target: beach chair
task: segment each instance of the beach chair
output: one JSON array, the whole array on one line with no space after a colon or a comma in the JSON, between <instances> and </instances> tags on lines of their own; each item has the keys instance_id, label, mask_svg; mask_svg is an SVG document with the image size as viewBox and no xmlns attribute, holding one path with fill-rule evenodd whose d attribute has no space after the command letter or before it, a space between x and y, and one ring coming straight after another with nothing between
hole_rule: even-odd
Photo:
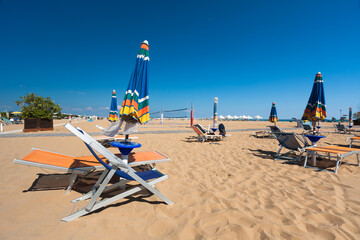
<instances>
[{"instance_id":1,"label":"beach chair","mask_svg":"<svg viewBox=\"0 0 360 240\"><path fill-rule=\"evenodd\" d=\"M346 139L346 141L349 141L350 139L350 143L349 148L351 148L354 141L355 142L360 142L360 136L353 136Z\"/></svg>"},{"instance_id":2,"label":"beach chair","mask_svg":"<svg viewBox=\"0 0 360 240\"><path fill-rule=\"evenodd\" d=\"M285 132L280 128L275 125L273 126L268 126L268 127L270 130L270 134L275 138L277 138L278 134L283 133Z\"/></svg>"},{"instance_id":3,"label":"beach chair","mask_svg":"<svg viewBox=\"0 0 360 240\"><path fill-rule=\"evenodd\" d=\"M54 152L44 150L36 148L33 148L31 153L21 159L15 159L13 162L16 164L31 166L59 171L69 173L71 173L68 186L66 190L66 194L70 192L76 180L79 175L85 176L94 171L100 169L104 168L93 156L75 157Z\"/></svg>"},{"instance_id":4,"label":"beach chair","mask_svg":"<svg viewBox=\"0 0 360 240\"><path fill-rule=\"evenodd\" d=\"M17 164L41 168L53 170L68 173L72 173L69 179L69 183L66 189L66 194L70 192L74 184L79 176L83 177L95 171L104 169L104 167L93 155L87 156L76 157L40 149L36 148L33 148L31 153L21 159L15 159L13 162ZM130 153L128 159L129 163L128 164L132 167L140 165L145 165L149 164L153 165L152 168L156 168L156 163L165 162L171 160L160 154L154 151L144 152ZM100 156L103 161L106 161L106 158ZM115 154L120 158L121 158L121 154Z\"/></svg>"},{"instance_id":5,"label":"beach chair","mask_svg":"<svg viewBox=\"0 0 360 240\"><path fill-rule=\"evenodd\" d=\"M73 200L74 203L80 201L90 199L87 205L78 211L62 219L62 221L67 222L95 211L114 202L138 192L144 189L148 190L169 205L174 204L172 202L156 189L154 185L165 180L169 177L154 169L148 170L140 172L136 172L130 165L123 161L128 157L123 155L123 159L121 159L115 155L86 133L80 129L76 129L71 124L66 124L65 127L84 142L87 147L96 159L106 168L90 192L86 193L81 197ZM139 185L124 191L112 197L99 199L102 193L124 186L131 181L136 181ZM120 177L119 181L110 185L108 185L114 174ZM97 156L97 152L107 159L109 164L102 160L101 156Z\"/></svg>"},{"instance_id":6,"label":"beach chair","mask_svg":"<svg viewBox=\"0 0 360 240\"><path fill-rule=\"evenodd\" d=\"M256 138L263 138L272 136L270 133L270 131L256 131L254 135Z\"/></svg>"},{"instance_id":7,"label":"beach chair","mask_svg":"<svg viewBox=\"0 0 360 240\"><path fill-rule=\"evenodd\" d=\"M225 139L230 136L232 135L226 133L226 130L224 124L220 123L218 127L219 131L219 135L223 136L224 140Z\"/></svg>"},{"instance_id":8,"label":"beach chair","mask_svg":"<svg viewBox=\"0 0 360 240\"><path fill-rule=\"evenodd\" d=\"M300 137L298 134L294 133L287 133L283 132L281 133L276 133L277 135L276 139L278 140L280 148L279 149L274 159L277 160L290 160L299 162L302 155L305 151L306 147L312 146L311 145L304 137ZM297 158L288 156L287 155L296 151L300 152L299 153L299 156ZM288 151L282 154L280 154L280 153L283 148L287 149Z\"/></svg>"},{"instance_id":9,"label":"beach chair","mask_svg":"<svg viewBox=\"0 0 360 240\"><path fill-rule=\"evenodd\" d=\"M192 129L196 132L197 136L197 140L203 142L207 141L208 140L222 140L223 138L223 136L222 135L208 134L203 132L198 126L194 125L193 124Z\"/></svg>"},{"instance_id":10,"label":"beach chair","mask_svg":"<svg viewBox=\"0 0 360 240\"><path fill-rule=\"evenodd\" d=\"M329 146L321 147L315 147L317 146L307 148L306 150L307 154L306 154L304 163L304 167L313 168L319 170L323 170L333 172L336 174L341 163L344 158L352 155L356 155L357 157L357 166L359 166L360 168L360 160L359 156L360 152L360 149L341 147L334 145L327 145ZM332 161L336 161L335 170L333 171L328 170L310 166L307 166L307 161L310 156L319 157L317 156L326 158ZM354 165L356 164L351 164Z\"/></svg>"},{"instance_id":11,"label":"beach chair","mask_svg":"<svg viewBox=\"0 0 360 240\"><path fill-rule=\"evenodd\" d=\"M345 133L346 135L347 131L347 130L344 124L334 124L335 132L338 133Z\"/></svg>"},{"instance_id":12,"label":"beach chair","mask_svg":"<svg viewBox=\"0 0 360 240\"><path fill-rule=\"evenodd\" d=\"M194 124L193 126L197 127L202 133L206 134L210 134L214 135L214 132L212 130L208 129L207 129L200 124Z\"/></svg>"},{"instance_id":13,"label":"beach chair","mask_svg":"<svg viewBox=\"0 0 360 240\"><path fill-rule=\"evenodd\" d=\"M311 125L306 124L302 124L303 132L304 133L312 133L313 131L313 129Z\"/></svg>"}]
</instances>

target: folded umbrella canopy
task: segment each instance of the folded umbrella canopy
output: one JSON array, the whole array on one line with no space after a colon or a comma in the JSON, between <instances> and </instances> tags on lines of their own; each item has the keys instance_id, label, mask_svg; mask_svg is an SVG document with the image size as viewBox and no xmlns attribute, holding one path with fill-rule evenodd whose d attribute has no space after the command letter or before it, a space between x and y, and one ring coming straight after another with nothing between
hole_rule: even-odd
<instances>
[{"instance_id":1,"label":"folded umbrella canopy","mask_svg":"<svg viewBox=\"0 0 360 240\"><path fill-rule=\"evenodd\" d=\"M275 122L278 122L277 110L276 109L275 102L273 102L272 105L270 114L269 118L269 122L271 122L275 124L277 123Z\"/></svg>"},{"instance_id":2,"label":"folded umbrella canopy","mask_svg":"<svg viewBox=\"0 0 360 240\"><path fill-rule=\"evenodd\" d=\"M110 110L109 115L109 121L114 122L115 122L119 120L118 116L117 105L116 93L115 90L113 90L112 95Z\"/></svg>"},{"instance_id":3,"label":"folded umbrella canopy","mask_svg":"<svg viewBox=\"0 0 360 240\"><path fill-rule=\"evenodd\" d=\"M352 109L353 108L349 107L349 126L352 126L353 125L352 114Z\"/></svg>"},{"instance_id":4,"label":"folded umbrella canopy","mask_svg":"<svg viewBox=\"0 0 360 240\"><path fill-rule=\"evenodd\" d=\"M122 107L120 111L120 118L125 122L134 124L138 123L143 124L149 121L149 105L148 82L148 75L149 53L149 46L148 41L145 40L142 44L136 60L136 64L131 76L130 80L124 99L122 103Z\"/></svg>"},{"instance_id":5,"label":"folded umbrella canopy","mask_svg":"<svg viewBox=\"0 0 360 240\"><path fill-rule=\"evenodd\" d=\"M324 121L326 117L326 110L325 99L323 81L322 76L320 72L319 71L316 75L311 94L306 107L304 113L302 117L302 120L307 120L311 121L313 126L315 132L315 126L317 121Z\"/></svg>"}]
</instances>

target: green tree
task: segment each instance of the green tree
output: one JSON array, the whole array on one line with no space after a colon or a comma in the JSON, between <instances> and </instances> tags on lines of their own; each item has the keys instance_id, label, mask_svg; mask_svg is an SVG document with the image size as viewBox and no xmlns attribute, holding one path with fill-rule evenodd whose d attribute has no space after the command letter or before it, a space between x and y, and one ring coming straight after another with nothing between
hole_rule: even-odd
<instances>
[{"instance_id":1,"label":"green tree","mask_svg":"<svg viewBox=\"0 0 360 240\"><path fill-rule=\"evenodd\" d=\"M48 97L44 98L33 93L31 93L24 96L20 97L21 100L14 102L19 106L21 106L21 114L22 118L30 118L49 119L49 120L53 118L54 113L59 114L61 114L61 107L53 101L52 101L50 97Z\"/></svg>"},{"instance_id":2,"label":"green tree","mask_svg":"<svg viewBox=\"0 0 360 240\"><path fill-rule=\"evenodd\" d=\"M356 112L358 113L354 113L353 116L354 119L360 119L360 112Z\"/></svg>"}]
</instances>

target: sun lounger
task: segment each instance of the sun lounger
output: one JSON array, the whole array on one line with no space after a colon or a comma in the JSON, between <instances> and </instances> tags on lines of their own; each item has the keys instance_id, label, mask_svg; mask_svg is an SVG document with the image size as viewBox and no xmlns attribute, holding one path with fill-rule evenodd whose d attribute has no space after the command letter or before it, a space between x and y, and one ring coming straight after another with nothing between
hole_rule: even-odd
<instances>
[{"instance_id":1,"label":"sun lounger","mask_svg":"<svg viewBox=\"0 0 360 240\"><path fill-rule=\"evenodd\" d=\"M15 159L13 163L24 165L48 169L69 173L71 173L69 184L67 188L66 193L70 192L76 180L79 175L85 176L92 172L97 170L104 169L104 167L93 155L89 156L76 157L39 149L33 148L32 152L23 158L21 159ZM148 152L142 152L130 153L128 159L130 167L141 165L153 164L152 168L156 168L156 163L165 162L169 161L169 159L159 153L154 151ZM106 161L106 158L100 156L103 161ZM117 154L118 157L121 158L121 154Z\"/></svg>"},{"instance_id":2,"label":"sun lounger","mask_svg":"<svg viewBox=\"0 0 360 240\"><path fill-rule=\"evenodd\" d=\"M71 176L69 180L69 184L67 188L66 193L70 192L76 180L79 175L86 175L98 169L103 169L103 167L93 156L77 157L62 154L44 150L33 148L32 152L23 158L21 159L15 159L13 163L19 164L36 167L49 169L69 173L71 173Z\"/></svg>"},{"instance_id":3,"label":"sun lounger","mask_svg":"<svg viewBox=\"0 0 360 240\"><path fill-rule=\"evenodd\" d=\"M270 131L256 131L255 133L255 137L258 138L262 138L269 137L271 136Z\"/></svg>"},{"instance_id":4,"label":"sun lounger","mask_svg":"<svg viewBox=\"0 0 360 240\"><path fill-rule=\"evenodd\" d=\"M78 211L62 219L62 221L67 222L95 211L96 210L140 191L144 189L148 190L169 205L173 203L156 189L154 185L168 178L169 177L156 170L149 170L141 172L137 172L128 164L104 147L89 135L80 129L76 129L71 124L66 124L65 127L82 140L83 140L86 145L95 158L106 168L94 186L91 191L81 197L71 201L74 202L90 199L87 205ZM103 193L123 186L130 181L136 181L139 185L118 194L109 198L103 198L99 200L100 195ZM115 174L120 177L119 181L110 185L109 182ZM109 162L108 164L101 159L101 156L97 156L97 152L106 158ZM127 155L122 157L126 159Z\"/></svg>"},{"instance_id":5,"label":"sun lounger","mask_svg":"<svg viewBox=\"0 0 360 240\"><path fill-rule=\"evenodd\" d=\"M306 147L309 147L310 145L307 140L303 137L302 137L295 133L287 133L284 132L280 133L276 133L277 135L276 139L278 140L280 148L279 149L275 157L275 160L294 160L298 162L299 162L302 155L305 151ZM287 155L294 152L297 151L301 154L296 158L292 157L290 157ZM283 148L290 150L285 153L281 154L280 153Z\"/></svg>"},{"instance_id":6,"label":"sun lounger","mask_svg":"<svg viewBox=\"0 0 360 240\"><path fill-rule=\"evenodd\" d=\"M226 130L224 124L221 123L221 125L220 123L218 127L219 131L219 135L223 136L223 139L225 139L230 136L232 135L226 133Z\"/></svg>"},{"instance_id":7,"label":"sun lounger","mask_svg":"<svg viewBox=\"0 0 360 240\"><path fill-rule=\"evenodd\" d=\"M337 133L345 133L346 135L347 131L346 126L342 124L335 124L333 125L335 129L336 134Z\"/></svg>"},{"instance_id":8,"label":"sun lounger","mask_svg":"<svg viewBox=\"0 0 360 240\"><path fill-rule=\"evenodd\" d=\"M353 142L360 142L360 136L353 136L347 139L346 140L346 141L350 140L350 143L349 148L353 147L352 146Z\"/></svg>"},{"instance_id":9,"label":"sun lounger","mask_svg":"<svg viewBox=\"0 0 360 240\"><path fill-rule=\"evenodd\" d=\"M223 136L222 135L208 134L203 132L198 126L194 125L193 124L192 129L196 132L197 136L197 140L200 141L204 142L208 140L222 140L223 138Z\"/></svg>"},{"instance_id":10,"label":"sun lounger","mask_svg":"<svg viewBox=\"0 0 360 240\"><path fill-rule=\"evenodd\" d=\"M335 170L332 172L337 173L338 169L339 166L344 158L352 155L356 155L358 164L356 165L360 167L360 158L359 160L360 149L341 147L334 145L328 145L330 146L320 147L315 147L317 146L307 148L306 151L307 152L304 163L304 167L313 168L317 169L318 170L323 170L330 171L326 169L322 169L315 167L307 166L307 161L310 156L314 156L314 157L318 156L328 158L328 160L330 160L335 161L332 159L335 159L336 163Z\"/></svg>"},{"instance_id":11,"label":"sun lounger","mask_svg":"<svg viewBox=\"0 0 360 240\"><path fill-rule=\"evenodd\" d=\"M313 131L313 129L311 125L306 124L302 124L303 132L304 133L312 133Z\"/></svg>"}]
</instances>

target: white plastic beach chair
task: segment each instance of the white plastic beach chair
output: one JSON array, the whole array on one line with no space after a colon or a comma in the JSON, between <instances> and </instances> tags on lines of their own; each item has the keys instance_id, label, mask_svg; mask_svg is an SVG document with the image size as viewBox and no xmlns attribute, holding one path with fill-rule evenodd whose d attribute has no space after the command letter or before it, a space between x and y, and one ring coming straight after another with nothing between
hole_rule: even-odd
<instances>
[{"instance_id":1,"label":"white plastic beach chair","mask_svg":"<svg viewBox=\"0 0 360 240\"><path fill-rule=\"evenodd\" d=\"M169 205L174 204L154 187L155 184L167 179L169 177L156 170L149 170L141 172L137 172L128 164L123 161L125 159L129 156L123 156L123 160L115 155L86 133L79 129L74 128L71 124L67 124L64 126L83 141L97 160L106 168L94 186L91 191L79 198L73 200L74 203L80 201L90 199L90 200L86 206L78 211L62 219L62 221L67 222L90 213L96 210L144 189L148 190ZM101 194L110 190L121 187L131 181L135 181L139 183L139 185L109 198L105 198L98 200ZM108 186L110 180L116 173L120 178L119 182L113 184ZM106 158L109 162L109 164L105 163L97 154L97 152Z\"/></svg>"}]
</instances>

